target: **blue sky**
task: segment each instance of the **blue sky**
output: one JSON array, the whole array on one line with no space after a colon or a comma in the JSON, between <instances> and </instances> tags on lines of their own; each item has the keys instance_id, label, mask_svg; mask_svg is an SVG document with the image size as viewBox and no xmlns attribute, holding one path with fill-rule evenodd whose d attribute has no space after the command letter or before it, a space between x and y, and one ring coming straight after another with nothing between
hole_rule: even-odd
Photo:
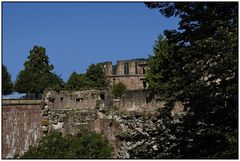
<instances>
[{"instance_id":1,"label":"blue sky","mask_svg":"<svg viewBox=\"0 0 240 161\"><path fill-rule=\"evenodd\" d=\"M111 61L115 63L117 60L121 60L137 58L147 58L152 52L152 47L158 35L162 33L166 29L177 29L178 25L178 18L166 18L159 13L158 10L153 10L148 8L142 3L12 3L2 3L2 11L3 40L2 44L3 46L2 61L10 73L14 82L17 75L24 67L24 63L27 59L30 50L36 45L45 47L51 63L55 66L54 71L66 81L74 70L80 73L84 73L90 64L106 61Z\"/></svg>"}]
</instances>

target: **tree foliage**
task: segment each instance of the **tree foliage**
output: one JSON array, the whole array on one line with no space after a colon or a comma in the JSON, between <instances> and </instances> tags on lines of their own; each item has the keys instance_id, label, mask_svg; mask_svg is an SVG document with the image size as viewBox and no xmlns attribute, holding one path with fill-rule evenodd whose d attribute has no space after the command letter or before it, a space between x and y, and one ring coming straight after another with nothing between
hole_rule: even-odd
<instances>
[{"instance_id":1,"label":"tree foliage","mask_svg":"<svg viewBox=\"0 0 240 161\"><path fill-rule=\"evenodd\" d=\"M164 36L160 35L159 34L158 38L153 47L153 51L154 55L150 56L147 62L148 66L150 70L148 71L146 75L148 83L151 89L161 96L165 101L171 99L172 97L173 91L170 91L170 88L165 88L172 85L173 85L176 81L181 79L181 77L178 77L175 69L176 65L174 61L174 59L172 59L174 53L173 52L173 45L167 42L166 38Z\"/></svg>"},{"instance_id":2,"label":"tree foliage","mask_svg":"<svg viewBox=\"0 0 240 161\"><path fill-rule=\"evenodd\" d=\"M78 73L74 71L70 76L66 84L65 88L68 90L73 90L73 91L85 89L103 89L107 87L109 83L108 82L106 76L102 67L100 64L91 64L88 68L86 73L84 74L78 74Z\"/></svg>"},{"instance_id":3,"label":"tree foliage","mask_svg":"<svg viewBox=\"0 0 240 161\"><path fill-rule=\"evenodd\" d=\"M121 98L126 90L126 85L120 82L118 83L113 84L112 91L115 98Z\"/></svg>"},{"instance_id":4,"label":"tree foliage","mask_svg":"<svg viewBox=\"0 0 240 161\"><path fill-rule=\"evenodd\" d=\"M150 88L155 89L158 94L166 98L169 103L176 101L182 101L188 110L187 114L182 121L182 124L177 126L182 130L171 130L176 137L177 143L170 151L168 157L173 156L177 158L237 158L238 154L237 145L237 95L237 80L238 74L237 70L238 50L238 22L237 18L238 10L238 4L233 2L225 3L194 2L184 3L179 3L156 2L152 3L145 3L148 8L158 8L161 14L167 17L176 16L180 18L179 26L178 30L165 30L166 42L161 38L157 41L154 47L154 54L148 62L150 69L147 78L149 82ZM174 126L169 120L167 123L169 127ZM169 114L172 108L168 108L165 112Z\"/></svg>"},{"instance_id":5,"label":"tree foliage","mask_svg":"<svg viewBox=\"0 0 240 161\"><path fill-rule=\"evenodd\" d=\"M3 95L8 95L12 93L13 91L13 84L11 80L11 76L8 72L6 66L2 65L2 91Z\"/></svg>"},{"instance_id":6,"label":"tree foliage","mask_svg":"<svg viewBox=\"0 0 240 161\"><path fill-rule=\"evenodd\" d=\"M106 76L102 67L100 64L91 64L88 68L86 73L86 77L88 82L87 86L95 88L106 88L108 85L108 80L107 82Z\"/></svg>"},{"instance_id":7,"label":"tree foliage","mask_svg":"<svg viewBox=\"0 0 240 161\"><path fill-rule=\"evenodd\" d=\"M83 75L76 74L78 73L74 71L70 76L66 84L65 88L68 90L72 90L74 91L82 89L85 85L83 78Z\"/></svg>"},{"instance_id":8,"label":"tree foliage","mask_svg":"<svg viewBox=\"0 0 240 161\"><path fill-rule=\"evenodd\" d=\"M112 148L105 138L102 137L102 135L94 133L87 133L76 135L70 135L64 136L59 132L52 132L43 138L37 146L30 146L29 150L23 154L20 158L21 159L87 159L108 158L112 157L112 153L113 149Z\"/></svg>"},{"instance_id":9,"label":"tree foliage","mask_svg":"<svg viewBox=\"0 0 240 161\"><path fill-rule=\"evenodd\" d=\"M63 80L58 76L54 73L52 71L54 67L52 66L54 65L49 64L49 59L47 55L46 54L45 48L36 46L34 46L29 55L28 58L24 64L25 68L21 71L20 71L18 76L17 77L15 87L14 87L17 92L22 93L42 93L44 89L48 88L52 88L56 90L63 88L64 84Z\"/></svg>"}]
</instances>

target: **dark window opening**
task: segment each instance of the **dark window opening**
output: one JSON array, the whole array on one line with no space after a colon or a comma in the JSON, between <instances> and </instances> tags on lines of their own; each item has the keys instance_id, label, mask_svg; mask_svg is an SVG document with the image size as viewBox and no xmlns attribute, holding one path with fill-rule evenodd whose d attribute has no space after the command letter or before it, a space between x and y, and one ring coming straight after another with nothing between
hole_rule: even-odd
<instances>
[{"instance_id":1,"label":"dark window opening","mask_svg":"<svg viewBox=\"0 0 240 161\"><path fill-rule=\"evenodd\" d=\"M124 62L124 74L129 74L129 66L128 62Z\"/></svg>"},{"instance_id":2,"label":"dark window opening","mask_svg":"<svg viewBox=\"0 0 240 161\"><path fill-rule=\"evenodd\" d=\"M105 94L100 94L100 98L101 100L105 100Z\"/></svg>"},{"instance_id":3,"label":"dark window opening","mask_svg":"<svg viewBox=\"0 0 240 161\"><path fill-rule=\"evenodd\" d=\"M55 100L55 98L50 98L49 100L52 104Z\"/></svg>"},{"instance_id":4,"label":"dark window opening","mask_svg":"<svg viewBox=\"0 0 240 161\"><path fill-rule=\"evenodd\" d=\"M146 81L143 81L143 88L146 88L147 86L147 85Z\"/></svg>"},{"instance_id":5,"label":"dark window opening","mask_svg":"<svg viewBox=\"0 0 240 161\"><path fill-rule=\"evenodd\" d=\"M151 102L150 101L148 97L146 97L146 102L147 104Z\"/></svg>"},{"instance_id":6,"label":"dark window opening","mask_svg":"<svg viewBox=\"0 0 240 161\"><path fill-rule=\"evenodd\" d=\"M60 100L63 101L63 97L61 97Z\"/></svg>"},{"instance_id":7,"label":"dark window opening","mask_svg":"<svg viewBox=\"0 0 240 161\"><path fill-rule=\"evenodd\" d=\"M143 70L143 74L147 73L146 72L144 67Z\"/></svg>"},{"instance_id":8,"label":"dark window opening","mask_svg":"<svg viewBox=\"0 0 240 161\"><path fill-rule=\"evenodd\" d=\"M135 73L138 74L138 66L136 62L135 65Z\"/></svg>"},{"instance_id":9,"label":"dark window opening","mask_svg":"<svg viewBox=\"0 0 240 161\"><path fill-rule=\"evenodd\" d=\"M82 102L83 100L83 98L76 98L76 102Z\"/></svg>"},{"instance_id":10,"label":"dark window opening","mask_svg":"<svg viewBox=\"0 0 240 161\"><path fill-rule=\"evenodd\" d=\"M118 66L114 65L112 67L112 74L115 75L116 75L116 71L117 67Z\"/></svg>"}]
</instances>

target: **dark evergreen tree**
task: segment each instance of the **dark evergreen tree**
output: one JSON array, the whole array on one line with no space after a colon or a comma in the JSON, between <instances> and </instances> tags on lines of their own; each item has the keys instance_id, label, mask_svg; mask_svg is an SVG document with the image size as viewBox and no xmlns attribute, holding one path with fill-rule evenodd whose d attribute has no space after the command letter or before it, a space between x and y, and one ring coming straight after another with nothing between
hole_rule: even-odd
<instances>
[{"instance_id":1,"label":"dark evergreen tree","mask_svg":"<svg viewBox=\"0 0 240 161\"><path fill-rule=\"evenodd\" d=\"M13 84L11 80L11 76L8 72L6 66L2 65L2 91L3 95L8 95L12 93L13 91Z\"/></svg>"},{"instance_id":2,"label":"dark evergreen tree","mask_svg":"<svg viewBox=\"0 0 240 161\"><path fill-rule=\"evenodd\" d=\"M78 74L74 71L70 76L67 82L65 87L67 90L71 90L75 91L80 90L84 88L86 88L86 76L83 74Z\"/></svg>"},{"instance_id":3,"label":"dark evergreen tree","mask_svg":"<svg viewBox=\"0 0 240 161\"><path fill-rule=\"evenodd\" d=\"M42 93L44 89L49 88L53 88L53 89L57 88L62 88L64 83L62 79L54 73L52 73L53 67L54 69L53 65L49 64L49 59L47 55L46 54L45 48L36 46L34 46L32 50L31 50L27 60L24 64L25 68L21 71L17 77L15 86L15 90L20 93Z\"/></svg>"},{"instance_id":4,"label":"dark evergreen tree","mask_svg":"<svg viewBox=\"0 0 240 161\"><path fill-rule=\"evenodd\" d=\"M95 88L106 88L108 86L108 82L106 78L106 76L102 67L100 64L91 64L88 68L86 73L87 83L88 81L87 85L88 84L87 86Z\"/></svg>"},{"instance_id":5,"label":"dark evergreen tree","mask_svg":"<svg viewBox=\"0 0 240 161\"><path fill-rule=\"evenodd\" d=\"M178 31L174 30L165 30L166 40L172 51L165 52L167 44L159 48L160 52L155 51L155 55L151 57L149 62L150 70L148 77L150 88L156 89L158 94L165 93L165 98L168 98L168 103L178 101L183 102L188 110L187 114L182 121L182 124L177 126L182 130L175 131L178 128L169 121L166 122L168 127L174 126L176 128L170 128L176 137L176 146L172 147L168 152L166 158L238 158L238 148L237 143L238 137L237 133L238 125L237 121L238 119L237 110L238 86L237 82L238 74L238 14L238 4L234 2L219 2L215 3L209 2L170 3L164 2L156 2L152 3L145 3L148 8L158 8L163 15L167 17L176 16L180 18ZM166 108L165 112L167 116L173 108ZM155 157L161 157L161 151L155 154ZM167 52L167 57L163 55Z\"/></svg>"},{"instance_id":6,"label":"dark evergreen tree","mask_svg":"<svg viewBox=\"0 0 240 161\"><path fill-rule=\"evenodd\" d=\"M79 90L79 85L78 87L79 80L79 76L74 70L73 72L70 76L65 86L66 89L71 90Z\"/></svg>"}]
</instances>

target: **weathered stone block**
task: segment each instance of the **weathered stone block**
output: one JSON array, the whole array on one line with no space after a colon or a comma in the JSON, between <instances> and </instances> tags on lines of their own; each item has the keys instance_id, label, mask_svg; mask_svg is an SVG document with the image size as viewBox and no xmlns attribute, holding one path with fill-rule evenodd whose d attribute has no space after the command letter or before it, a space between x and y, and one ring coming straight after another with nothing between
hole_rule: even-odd
<instances>
[{"instance_id":1,"label":"weathered stone block","mask_svg":"<svg viewBox=\"0 0 240 161\"><path fill-rule=\"evenodd\" d=\"M42 126L42 131L44 132L48 132L48 126Z\"/></svg>"}]
</instances>

